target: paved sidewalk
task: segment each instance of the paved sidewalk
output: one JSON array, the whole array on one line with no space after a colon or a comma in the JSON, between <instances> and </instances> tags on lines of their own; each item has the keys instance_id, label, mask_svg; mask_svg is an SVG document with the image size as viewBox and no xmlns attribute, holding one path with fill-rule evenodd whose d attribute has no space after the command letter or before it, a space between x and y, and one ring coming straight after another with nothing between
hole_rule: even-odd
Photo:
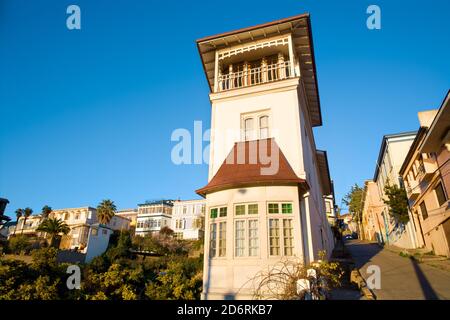
<instances>
[{"instance_id":1,"label":"paved sidewalk","mask_svg":"<svg viewBox=\"0 0 450 320\"><path fill-rule=\"evenodd\" d=\"M376 265L380 267L381 271L381 289L377 289L373 290L378 300L421 299L450 299L450 272L442 270L425 264L419 263L413 259L401 256L397 253L383 248L377 244L356 240L351 240L346 242L346 246L355 261L356 267L360 269L361 274L366 280L371 274L366 273L367 267L371 265Z\"/></svg>"}]
</instances>

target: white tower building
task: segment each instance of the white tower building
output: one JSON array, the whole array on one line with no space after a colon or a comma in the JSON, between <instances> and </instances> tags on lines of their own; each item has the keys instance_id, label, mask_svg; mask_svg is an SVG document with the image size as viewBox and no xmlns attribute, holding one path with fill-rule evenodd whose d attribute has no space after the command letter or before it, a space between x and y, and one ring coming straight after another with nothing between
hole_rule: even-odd
<instances>
[{"instance_id":1,"label":"white tower building","mask_svg":"<svg viewBox=\"0 0 450 320\"><path fill-rule=\"evenodd\" d=\"M197 43L211 92L209 96L212 106L210 155L208 184L196 192L206 198L204 279L203 299L252 298L251 279L260 271L274 265L282 259L298 259L307 263L316 259L321 249L330 254L333 247L333 237L327 220L323 195L331 194L331 185L326 152L316 150L312 128L322 124L309 14L293 17L200 39Z\"/></svg>"}]
</instances>

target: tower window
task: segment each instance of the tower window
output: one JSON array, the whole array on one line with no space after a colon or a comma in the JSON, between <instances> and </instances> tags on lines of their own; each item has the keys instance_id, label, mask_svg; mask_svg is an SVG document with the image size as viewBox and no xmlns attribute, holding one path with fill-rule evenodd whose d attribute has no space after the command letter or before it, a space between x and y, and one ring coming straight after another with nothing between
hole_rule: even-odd
<instances>
[{"instance_id":1,"label":"tower window","mask_svg":"<svg viewBox=\"0 0 450 320\"><path fill-rule=\"evenodd\" d=\"M218 244L219 257L224 257L226 254L226 222L220 222L219 225L219 246Z\"/></svg>"},{"instance_id":2,"label":"tower window","mask_svg":"<svg viewBox=\"0 0 450 320\"><path fill-rule=\"evenodd\" d=\"M246 119L245 120L245 141L247 141L252 140L253 136L253 126L254 126L253 122L254 122L253 118L248 118Z\"/></svg>"},{"instance_id":3,"label":"tower window","mask_svg":"<svg viewBox=\"0 0 450 320\"><path fill-rule=\"evenodd\" d=\"M245 244L245 220L237 220L239 221L235 221L235 256L240 257L244 256Z\"/></svg>"},{"instance_id":4,"label":"tower window","mask_svg":"<svg viewBox=\"0 0 450 320\"><path fill-rule=\"evenodd\" d=\"M279 226L279 219L269 219L269 237L270 255L273 256L278 256L280 253L280 247Z\"/></svg>"},{"instance_id":5,"label":"tower window","mask_svg":"<svg viewBox=\"0 0 450 320\"><path fill-rule=\"evenodd\" d=\"M250 220L248 220L248 234L249 252L249 256L257 256L258 254L259 249L258 236L258 220L254 219Z\"/></svg>"},{"instance_id":6,"label":"tower window","mask_svg":"<svg viewBox=\"0 0 450 320\"><path fill-rule=\"evenodd\" d=\"M292 219L283 219L283 231L284 251L284 255L287 256L292 256L293 254L293 230Z\"/></svg>"},{"instance_id":7,"label":"tower window","mask_svg":"<svg viewBox=\"0 0 450 320\"><path fill-rule=\"evenodd\" d=\"M221 207L219 210L219 217L226 217L227 215L227 207Z\"/></svg>"},{"instance_id":8,"label":"tower window","mask_svg":"<svg viewBox=\"0 0 450 320\"><path fill-rule=\"evenodd\" d=\"M236 205L235 210L235 215L245 215L245 205Z\"/></svg>"},{"instance_id":9,"label":"tower window","mask_svg":"<svg viewBox=\"0 0 450 320\"><path fill-rule=\"evenodd\" d=\"M278 203L269 203L268 206L268 210L269 214L278 214L279 212L279 207Z\"/></svg>"},{"instance_id":10,"label":"tower window","mask_svg":"<svg viewBox=\"0 0 450 320\"><path fill-rule=\"evenodd\" d=\"M284 214L288 214L292 213L292 204L290 203L283 203L282 206L282 213Z\"/></svg>"},{"instance_id":11,"label":"tower window","mask_svg":"<svg viewBox=\"0 0 450 320\"><path fill-rule=\"evenodd\" d=\"M258 204L249 204L248 207L248 214L258 214Z\"/></svg>"},{"instance_id":12,"label":"tower window","mask_svg":"<svg viewBox=\"0 0 450 320\"><path fill-rule=\"evenodd\" d=\"M216 238L217 234L217 225L216 223L212 223L210 226L210 255L211 257L215 257L216 255L216 246L217 242Z\"/></svg>"},{"instance_id":13,"label":"tower window","mask_svg":"<svg viewBox=\"0 0 450 320\"><path fill-rule=\"evenodd\" d=\"M268 129L269 131L268 124L268 116L263 116L259 118L259 121L260 139L266 139L270 136L269 135Z\"/></svg>"},{"instance_id":14,"label":"tower window","mask_svg":"<svg viewBox=\"0 0 450 320\"><path fill-rule=\"evenodd\" d=\"M252 114L248 114L242 115L241 120L241 128L243 132L242 140L247 141L257 139L267 139L270 137L269 124L269 119L268 110L261 110L263 111L258 111Z\"/></svg>"}]
</instances>

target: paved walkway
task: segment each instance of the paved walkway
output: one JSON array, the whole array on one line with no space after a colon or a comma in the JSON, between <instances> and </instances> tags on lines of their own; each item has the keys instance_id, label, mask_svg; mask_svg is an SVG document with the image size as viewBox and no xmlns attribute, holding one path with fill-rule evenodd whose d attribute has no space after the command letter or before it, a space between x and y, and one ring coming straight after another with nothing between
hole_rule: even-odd
<instances>
[{"instance_id":1,"label":"paved walkway","mask_svg":"<svg viewBox=\"0 0 450 320\"><path fill-rule=\"evenodd\" d=\"M366 280L371 274L366 273L367 267L371 265L376 265L380 267L381 273L381 289L375 289L373 290L378 300L421 299L450 299L450 272L438 269L428 265L419 263L409 258L400 256L399 254L382 248L379 245L358 240L350 240L346 242L346 247L355 261L356 267L360 269L361 274Z\"/></svg>"}]
</instances>

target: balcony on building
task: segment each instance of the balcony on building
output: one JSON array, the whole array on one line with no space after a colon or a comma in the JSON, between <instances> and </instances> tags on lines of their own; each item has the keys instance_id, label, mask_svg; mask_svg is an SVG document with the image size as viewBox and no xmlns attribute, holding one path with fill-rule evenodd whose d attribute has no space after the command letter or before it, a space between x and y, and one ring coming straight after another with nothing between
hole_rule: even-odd
<instances>
[{"instance_id":1,"label":"balcony on building","mask_svg":"<svg viewBox=\"0 0 450 320\"><path fill-rule=\"evenodd\" d=\"M406 191L408 199L413 202L413 201L417 199L421 192L421 190L420 185L412 186L411 187L408 183L406 186Z\"/></svg>"},{"instance_id":2,"label":"balcony on building","mask_svg":"<svg viewBox=\"0 0 450 320\"><path fill-rule=\"evenodd\" d=\"M300 72L297 60L293 52L292 45L292 40L290 35L286 35L272 38L266 38L258 41L225 48L217 51L215 57L215 79L214 92L220 92L277 81L299 76Z\"/></svg>"},{"instance_id":3,"label":"balcony on building","mask_svg":"<svg viewBox=\"0 0 450 320\"><path fill-rule=\"evenodd\" d=\"M293 62L289 60L289 55L286 47L274 47L272 48L266 48L245 54L238 55L229 57L220 61L219 62L216 88L216 92L220 92L240 88L288 79L297 76L293 66Z\"/></svg>"}]
</instances>

